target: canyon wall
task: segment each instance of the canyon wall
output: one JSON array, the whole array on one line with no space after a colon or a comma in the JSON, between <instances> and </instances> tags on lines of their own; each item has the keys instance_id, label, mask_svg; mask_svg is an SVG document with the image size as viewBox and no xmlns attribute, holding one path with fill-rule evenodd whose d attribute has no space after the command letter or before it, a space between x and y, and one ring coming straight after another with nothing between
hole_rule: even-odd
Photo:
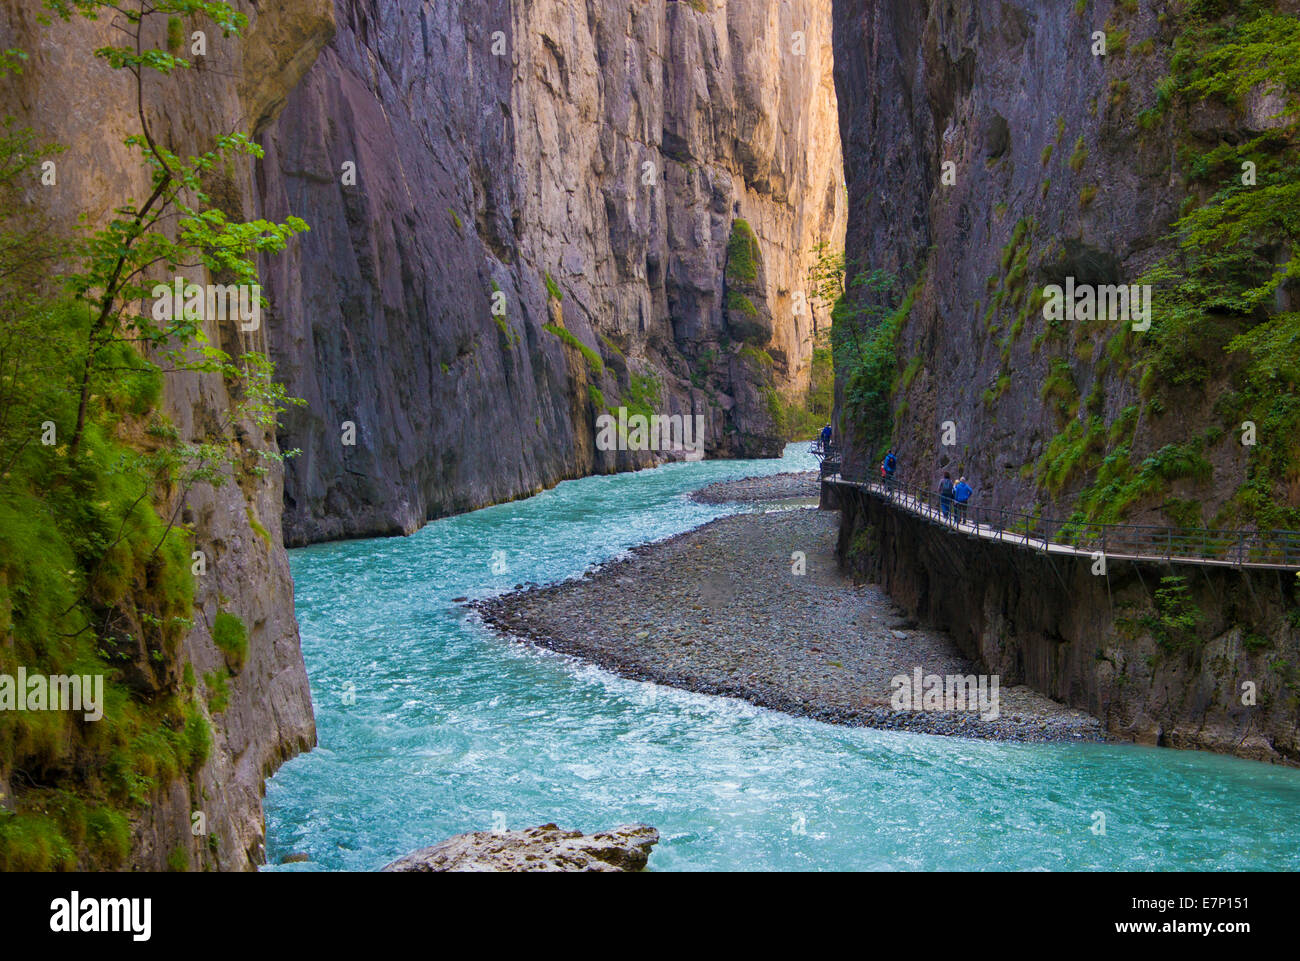
<instances>
[{"instance_id":1,"label":"canyon wall","mask_svg":"<svg viewBox=\"0 0 1300 961\"><path fill-rule=\"evenodd\" d=\"M905 610L932 626L948 632L964 653L1001 677L1001 685L1026 684L1055 699L1098 716L1111 736L1144 744L1215 751L1275 763L1300 764L1300 648L1291 629L1292 573L1285 571L1256 571L1109 560L1105 576L1094 574L1092 558L1058 556L955 533L950 528L893 508L856 488L827 487L825 504L843 512L838 545L841 562L855 573L882 585ZM1188 574L1189 600L1205 617L1195 628L1195 640L1161 633L1159 612L1153 600L1165 576Z\"/></svg>"},{"instance_id":2,"label":"canyon wall","mask_svg":"<svg viewBox=\"0 0 1300 961\"><path fill-rule=\"evenodd\" d=\"M879 378L888 420L852 414L851 369L837 361L837 424L846 443L844 475L874 477L886 444L898 448L900 481L935 488L944 471L968 476L977 504L1039 514L1159 526L1248 526L1233 497L1252 475L1251 449L1241 442L1244 358L1223 350L1234 329L1224 320L1173 350L1157 308L1148 331L1132 331L1128 317L1062 323L1045 317L1042 293L1051 284L1135 284L1171 251L1170 224L1220 188L1213 179L1198 195L1196 167L1211 150L1247 141L1279 123L1280 102L1252 91L1231 109L1208 102L1183 103L1166 80L1192 5L1198 17L1231 16L1232 5L1094 0L1048 4L1016 0L834 0L834 53L849 205L845 252L851 275L880 268L899 279L888 308L899 305L891 368ZM1289 575L1115 564L1108 577L1094 577L1088 564L1010 553L881 510L870 501L847 508L840 543L853 564L996 671L1101 716L1113 734L1296 762L1298 670L1295 588ZM1138 623L1156 618L1164 576L1186 589L1202 617L1192 650L1167 651ZM1239 683L1250 679L1268 691L1268 708L1241 705ZM1300 504L1281 479L1257 502ZM1149 362L1159 349L1196 372ZM1293 448L1293 435L1269 442Z\"/></svg>"},{"instance_id":3,"label":"canyon wall","mask_svg":"<svg viewBox=\"0 0 1300 961\"><path fill-rule=\"evenodd\" d=\"M596 418L610 408L702 417L709 456L775 456L783 446L773 421L778 399L807 387L814 323L826 324L825 305L804 304L817 243L838 246L845 209L832 73L830 0L637 0L625 3L484 0L455 4L337 0L338 34L266 134L258 189L268 217L309 210L312 230L290 254L265 263L272 351L291 393L308 401L285 418L280 445L303 452L286 466L285 532L290 545L340 537L411 532L433 517L529 494L567 477L650 465L660 454L596 450Z\"/></svg>"},{"instance_id":4,"label":"canyon wall","mask_svg":"<svg viewBox=\"0 0 1300 961\"><path fill-rule=\"evenodd\" d=\"M934 484L944 469L964 472L984 502L1066 516L1095 473L1075 469L1049 481L1053 439L1083 437L1093 421L1110 428L1136 408L1129 461L1135 464L1166 445L1195 441L1224 418L1213 413L1215 401L1228 389L1233 362L1221 352L1211 360L1218 372L1206 388L1175 393L1162 409L1145 404L1133 370L1140 343L1109 343L1124 322L1058 325L1046 321L1036 293L1048 284L1133 284L1168 251L1167 234L1184 196L1179 139L1167 123L1145 128L1137 116L1154 103L1177 29L1167 3L1036 3L1025 0L982 0L972 3L836 0L834 50L850 209L845 258L863 268L883 268L917 291L897 340L899 380L893 395L893 436L906 482ZM1246 475L1246 452L1231 431L1219 430L1207 443L1208 473L1175 480L1168 500L1196 501L1199 516L1208 521ZM1185 120L1211 143L1249 133L1223 115L1206 110ZM1164 497L1138 502L1129 517L1136 523L1164 523ZM880 451L851 443L846 468L860 473L877 464ZM1096 468L1105 443L1104 429L1077 463ZM1109 36L1108 53L1094 54L1097 31ZM945 422L956 430L944 445Z\"/></svg>"},{"instance_id":5,"label":"canyon wall","mask_svg":"<svg viewBox=\"0 0 1300 961\"><path fill-rule=\"evenodd\" d=\"M213 729L208 759L194 776L173 780L133 813L129 868L250 869L263 860L262 782L282 761L315 744L314 718L292 605L293 586L280 532L282 489L278 466L259 482L196 486L187 497L181 522L193 528L195 548L206 554L206 573L196 578L194 621L175 663L159 673L178 678L188 664L199 704ZM127 198L149 194L148 168L121 140L139 129L133 80L91 55L96 48L121 42L109 18L38 24L39 6L17 0L4 0L0 47L24 49L30 56L21 75L6 79L6 109L34 131L38 142L62 144L56 185L32 187L32 200L61 232L72 232L79 216L99 225ZM251 20L243 36L226 38L206 23L208 54L167 80L146 75L144 94L154 135L182 155L211 150L216 136L265 126L333 32L333 16L327 0L284 0L275 4L235 3ZM183 442L203 443L234 404L229 384L218 374L183 373L167 376L162 407ZM248 631L248 653L240 669L229 678L223 706L205 679L226 673L226 658L213 642L211 627L219 609L240 617ZM228 216L256 217L251 160L214 172L207 187ZM210 343L231 353L266 349L265 330L242 333L233 319L203 324ZM275 438L250 424L240 424L242 450L275 450ZM165 21L144 39L165 49Z\"/></svg>"}]
</instances>

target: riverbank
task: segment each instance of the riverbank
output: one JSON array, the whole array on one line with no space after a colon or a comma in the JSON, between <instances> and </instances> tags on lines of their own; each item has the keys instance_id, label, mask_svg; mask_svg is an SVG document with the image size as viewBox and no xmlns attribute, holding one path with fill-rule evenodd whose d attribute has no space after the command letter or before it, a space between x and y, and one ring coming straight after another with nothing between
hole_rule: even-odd
<instances>
[{"instance_id":1,"label":"riverbank","mask_svg":"<svg viewBox=\"0 0 1300 961\"><path fill-rule=\"evenodd\" d=\"M805 509L729 516L664 541L638 547L627 558L588 572L582 579L486 599L473 604L487 623L501 632L556 651L584 658L620 675L704 693L740 698L759 706L839 724L1010 741L1101 740L1099 721L1020 686L1000 689L996 718L991 711L901 711L891 707L892 679L900 675L968 675L981 673L944 634L919 628L877 586L854 583L840 572L835 555L837 515ZM792 475L780 475L773 486L783 489ZM753 488L760 479L742 481Z\"/></svg>"}]
</instances>

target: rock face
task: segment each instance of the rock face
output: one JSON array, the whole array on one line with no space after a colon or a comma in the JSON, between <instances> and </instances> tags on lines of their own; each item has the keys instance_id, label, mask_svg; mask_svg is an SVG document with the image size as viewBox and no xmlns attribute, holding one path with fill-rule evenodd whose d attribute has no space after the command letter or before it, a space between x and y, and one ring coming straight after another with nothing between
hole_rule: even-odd
<instances>
[{"instance_id":1,"label":"rock face","mask_svg":"<svg viewBox=\"0 0 1300 961\"><path fill-rule=\"evenodd\" d=\"M1074 276L1079 284L1132 283L1164 253L1163 240L1181 198L1171 137L1142 130L1135 118L1166 69L1170 35L1146 4L1133 16L1107 3L1090 3L1082 14L1073 3L994 2L935 4L841 0L835 4L835 62L850 207L845 259L891 271L908 284L924 270L912 311L898 335L899 367L915 366L893 399L901 480L936 484L944 468L965 472L983 502L1025 508L1039 502L1055 516L1069 515L1073 488L1056 495L1020 469L1035 464L1065 423L1042 394L1054 364L1064 363L1078 397L1096 396L1097 406L1079 405L1079 416L1099 415L1109 424L1134 400L1136 386L1124 383L1119 364L1106 364L1099 346L1111 331L1071 331L1068 344L1047 335L1043 311L1031 299L1035 289ZM1212 515L1227 475L1244 467L1241 445L1225 445L1217 474L1195 489ZM1180 423L1144 425L1134 440L1133 463L1179 436ZM1127 49L1093 56L1093 30L1126 31ZM877 452L862 451L847 423L846 471L864 471ZM956 426L955 445L940 446L943 422ZM1161 522L1154 509L1134 522ZM944 183L944 164L949 162L954 183ZM1133 49L1152 39L1145 55Z\"/></svg>"},{"instance_id":2,"label":"rock face","mask_svg":"<svg viewBox=\"0 0 1300 961\"><path fill-rule=\"evenodd\" d=\"M267 133L258 189L270 216L309 210L312 230L292 255L267 261L270 342L290 391L309 403L285 418L281 444L304 451L287 468L285 528L289 543L416 530L427 519L526 494L567 477L649 465L661 455L595 449L595 418L609 407L703 416L711 456L779 454L772 413L775 396L806 387L815 314L804 289L817 242L837 243L844 227L842 172L831 69L829 0L572 4L564 0L478 0L457 4L337 0L338 34ZM741 220L752 230L761 271L741 289L753 310L727 310L727 244ZM343 443L344 422L355 426L355 445Z\"/></svg>"},{"instance_id":3,"label":"rock face","mask_svg":"<svg viewBox=\"0 0 1300 961\"><path fill-rule=\"evenodd\" d=\"M1134 465L1168 445L1196 442L1207 426L1223 423L1214 406L1230 386L1231 364L1220 354L1209 384L1176 395L1160 414L1130 374L1131 343L1115 338L1115 324L1051 327L1034 293L1049 284L1132 284L1167 252L1165 238L1181 198L1185 159L1169 120L1140 124L1138 114L1152 105L1180 24L1165 4L1052 3L1006 0L959 4L834 0L835 69L849 198L846 261L896 273L916 296L897 333L897 385L890 402L903 482L936 486L944 470L967 475L981 504L1068 518L1102 457L1117 446L1106 430L1137 411L1129 460ZM1296 630L1283 616L1291 588L1282 579L1238 572L1112 565L1108 578L1093 576L1089 566L1005 555L860 506L845 513L841 548L863 535L858 563L915 612L947 631L990 667L1103 718L1115 735L1295 762ZM1172 480L1166 494L1134 501L1128 523L1193 526L1171 514L1181 505L1209 520L1247 475L1247 450L1230 430L1204 440L1205 472ZM1160 621L1153 607L1162 576L1181 577L1204 615L1196 652L1169 652L1140 622ZM1193 136L1210 144L1242 142L1263 120L1222 115L1208 108L1179 119ZM840 418L846 476L872 476L882 452L865 441L863 425ZM1085 434L1092 467L1048 482L1045 455L1061 438L1083 450ZM1242 705L1243 682L1272 691L1268 708ZM1112 38L1106 56L1094 55L1094 30ZM955 443L944 446L946 421L955 429Z\"/></svg>"},{"instance_id":4,"label":"rock face","mask_svg":"<svg viewBox=\"0 0 1300 961\"><path fill-rule=\"evenodd\" d=\"M630 872L644 870L653 847L659 840L659 832L645 824L623 826L587 836L578 831L565 831L553 823L538 827L498 833L478 832L459 835L433 846L419 850L386 866L384 872Z\"/></svg>"},{"instance_id":5,"label":"rock face","mask_svg":"<svg viewBox=\"0 0 1300 961\"><path fill-rule=\"evenodd\" d=\"M193 781L175 780L143 809L133 826L130 868L162 871L179 848L191 869L250 869L263 860L262 782L282 761L315 744L314 718L292 605L293 587L280 533L281 477L275 469L260 483L194 488L182 521L193 524L195 546L207 554L207 575L196 578L194 626L183 642L182 659L191 665L202 693L204 675L226 664L209 631L219 606L239 616L248 628L249 653L241 670L229 680L226 710L210 714L213 740L210 756ZM59 158L59 185L41 196L57 228L70 231L80 214L95 224L126 197L147 195L146 168L121 143L138 125L133 90L124 71L113 71L92 56L93 49L121 41L108 21L37 24L38 7L18 0L3 0L0 45L29 51L29 67L8 87L18 94L6 107L41 140L70 145ZM182 154L211 149L214 136L265 125L331 35L334 20L327 0L284 0L275 4L235 3L251 20L243 39L224 39L210 30L208 56L191 71L179 71L167 88L167 110L149 118L156 134ZM169 375L162 406L183 439L199 442L234 404L219 375ZM256 216L251 163L230 165L210 191L242 219ZM240 333L232 321L206 324L210 342L232 354L265 347L264 332ZM243 445L274 450L275 439L246 424ZM203 813L207 834L193 834L194 813ZM168 676L180 675L180 663L166 665ZM152 90L146 100L158 104L163 98Z\"/></svg>"},{"instance_id":6,"label":"rock face","mask_svg":"<svg viewBox=\"0 0 1300 961\"><path fill-rule=\"evenodd\" d=\"M1107 578L1093 575L1091 558L1050 557L1006 544L960 536L909 514L887 509L881 500L852 489L834 489L833 506L843 511L838 546L842 563L879 584L909 613L950 634L967 656L978 659L1006 687L1021 683L1099 718L1110 735L1146 744L1212 751L1300 767L1300 732L1295 705L1300 694L1300 645L1287 639L1279 649L1263 639L1287 636L1288 587L1276 574L1207 567L1190 580L1190 599L1209 615L1196 629L1197 640L1180 648L1158 638L1159 616L1151 604L1149 588L1173 570L1167 565L1110 560Z\"/></svg>"}]
</instances>

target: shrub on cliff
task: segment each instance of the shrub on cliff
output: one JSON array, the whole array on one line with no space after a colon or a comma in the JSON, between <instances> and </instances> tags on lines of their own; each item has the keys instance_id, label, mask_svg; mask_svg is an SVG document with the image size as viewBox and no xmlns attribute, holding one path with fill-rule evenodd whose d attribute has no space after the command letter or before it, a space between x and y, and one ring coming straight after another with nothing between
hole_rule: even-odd
<instances>
[{"instance_id":1,"label":"shrub on cliff","mask_svg":"<svg viewBox=\"0 0 1300 961\"><path fill-rule=\"evenodd\" d=\"M909 315L921 282L919 277L899 303L899 285L895 276L879 269L857 274L833 310L831 337L836 379L843 384L844 412L851 420L854 433L863 443L864 451L870 458L890 441L893 431L892 397L898 377L897 334Z\"/></svg>"}]
</instances>

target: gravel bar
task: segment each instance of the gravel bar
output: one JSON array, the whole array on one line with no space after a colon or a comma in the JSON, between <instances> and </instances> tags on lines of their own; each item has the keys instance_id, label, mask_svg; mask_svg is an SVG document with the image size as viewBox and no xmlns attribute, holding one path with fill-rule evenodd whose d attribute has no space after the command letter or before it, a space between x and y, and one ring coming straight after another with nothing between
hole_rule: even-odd
<instances>
[{"instance_id":1,"label":"gravel bar","mask_svg":"<svg viewBox=\"0 0 1300 961\"><path fill-rule=\"evenodd\" d=\"M810 509L731 515L669 539L637 547L625 558L588 571L583 578L472 602L486 622L501 633L591 661L619 675L699 692L740 698L759 706L838 724L1009 741L1104 740L1098 719L1053 701L1024 686L999 687L999 717L983 719L977 711L899 711L890 706L895 675L966 675L982 673L943 633L919 628L876 585L854 584L839 571L834 551L838 515ZM806 573L793 573L792 553L805 553Z\"/></svg>"}]
</instances>

